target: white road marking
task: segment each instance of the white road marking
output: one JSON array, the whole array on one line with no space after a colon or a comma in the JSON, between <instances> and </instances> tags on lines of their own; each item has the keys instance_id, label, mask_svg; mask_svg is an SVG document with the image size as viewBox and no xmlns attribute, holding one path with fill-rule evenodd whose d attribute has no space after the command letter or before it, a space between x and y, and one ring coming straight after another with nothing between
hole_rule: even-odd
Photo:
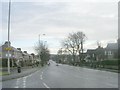
<instances>
[{"instance_id":1,"label":"white road marking","mask_svg":"<svg viewBox=\"0 0 120 90\"><path fill-rule=\"evenodd\" d=\"M26 80L28 76L24 77L23 78L23 88L26 88Z\"/></svg>"},{"instance_id":2,"label":"white road marking","mask_svg":"<svg viewBox=\"0 0 120 90\"><path fill-rule=\"evenodd\" d=\"M26 86L23 86L23 88L26 88Z\"/></svg>"},{"instance_id":3,"label":"white road marking","mask_svg":"<svg viewBox=\"0 0 120 90\"><path fill-rule=\"evenodd\" d=\"M26 83L23 83L23 88L27 87L26 86Z\"/></svg>"},{"instance_id":4,"label":"white road marking","mask_svg":"<svg viewBox=\"0 0 120 90\"><path fill-rule=\"evenodd\" d=\"M28 77L28 76L24 77L22 78L25 79Z\"/></svg>"},{"instance_id":5,"label":"white road marking","mask_svg":"<svg viewBox=\"0 0 120 90\"><path fill-rule=\"evenodd\" d=\"M47 88L51 88L49 87L48 87L44 82L43 85Z\"/></svg>"},{"instance_id":6,"label":"white road marking","mask_svg":"<svg viewBox=\"0 0 120 90\"><path fill-rule=\"evenodd\" d=\"M23 83L26 83L26 80L23 80Z\"/></svg>"},{"instance_id":7,"label":"white road marking","mask_svg":"<svg viewBox=\"0 0 120 90\"><path fill-rule=\"evenodd\" d=\"M41 81L43 78L41 74L40 77Z\"/></svg>"},{"instance_id":8,"label":"white road marking","mask_svg":"<svg viewBox=\"0 0 120 90\"><path fill-rule=\"evenodd\" d=\"M106 84L112 87L118 88L118 85L113 84L109 83Z\"/></svg>"},{"instance_id":9,"label":"white road marking","mask_svg":"<svg viewBox=\"0 0 120 90\"><path fill-rule=\"evenodd\" d=\"M18 78L16 82L16 86L13 88L19 88L19 86L18 85L21 78Z\"/></svg>"},{"instance_id":10,"label":"white road marking","mask_svg":"<svg viewBox=\"0 0 120 90\"><path fill-rule=\"evenodd\" d=\"M30 77L34 74L31 74L26 77Z\"/></svg>"},{"instance_id":11,"label":"white road marking","mask_svg":"<svg viewBox=\"0 0 120 90\"><path fill-rule=\"evenodd\" d=\"M43 75L43 72L42 73Z\"/></svg>"},{"instance_id":12,"label":"white road marking","mask_svg":"<svg viewBox=\"0 0 120 90\"><path fill-rule=\"evenodd\" d=\"M20 88L17 86L13 87L16 88Z\"/></svg>"}]
</instances>

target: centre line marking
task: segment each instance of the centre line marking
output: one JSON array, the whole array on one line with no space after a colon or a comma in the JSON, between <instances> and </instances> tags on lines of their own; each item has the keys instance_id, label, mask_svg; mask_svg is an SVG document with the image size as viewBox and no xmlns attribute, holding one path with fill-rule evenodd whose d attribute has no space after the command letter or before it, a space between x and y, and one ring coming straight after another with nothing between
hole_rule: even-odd
<instances>
[{"instance_id":1,"label":"centre line marking","mask_svg":"<svg viewBox=\"0 0 120 90\"><path fill-rule=\"evenodd\" d=\"M23 88L26 88L26 85L24 85Z\"/></svg>"},{"instance_id":2,"label":"centre line marking","mask_svg":"<svg viewBox=\"0 0 120 90\"><path fill-rule=\"evenodd\" d=\"M26 80L23 80L23 83L26 83Z\"/></svg>"},{"instance_id":3,"label":"centre line marking","mask_svg":"<svg viewBox=\"0 0 120 90\"><path fill-rule=\"evenodd\" d=\"M26 86L26 81L24 79L23 84L23 88L27 87Z\"/></svg>"},{"instance_id":4,"label":"centre line marking","mask_svg":"<svg viewBox=\"0 0 120 90\"><path fill-rule=\"evenodd\" d=\"M41 74L40 77L41 81L43 78Z\"/></svg>"},{"instance_id":5,"label":"centre line marking","mask_svg":"<svg viewBox=\"0 0 120 90\"><path fill-rule=\"evenodd\" d=\"M47 88L51 88L49 87L48 87L44 82L43 85Z\"/></svg>"},{"instance_id":6,"label":"centre line marking","mask_svg":"<svg viewBox=\"0 0 120 90\"><path fill-rule=\"evenodd\" d=\"M17 86L13 87L16 88L20 88Z\"/></svg>"},{"instance_id":7,"label":"centre line marking","mask_svg":"<svg viewBox=\"0 0 120 90\"><path fill-rule=\"evenodd\" d=\"M16 87L14 88L17 88L19 84L20 78L18 78L16 82Z\"/></svg>"},{"instance_id":8,"label":"centre line marking","mask_svg":"<svg viewBox=\"0 0 120 90\"><path fill-rule=\"evenodd\" d=\"M29 77L27 76L25 77L23 77L23 88L26 88L26 79Z\"/></svg>"}]
</instances>

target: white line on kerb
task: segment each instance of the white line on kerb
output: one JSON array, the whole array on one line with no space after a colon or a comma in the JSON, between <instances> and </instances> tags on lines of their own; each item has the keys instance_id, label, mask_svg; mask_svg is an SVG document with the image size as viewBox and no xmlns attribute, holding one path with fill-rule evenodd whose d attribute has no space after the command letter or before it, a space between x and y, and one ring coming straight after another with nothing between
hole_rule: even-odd
<instances>
[{"instance_id":1,"label":"white line on kerb","mask_svg":"<svg viewBox=\"0 0 120 90\"><path fill-rule=\"evenodd\" d=\"M48 87L44 82L43 85L47 88L51 88L49 87Z\"/></svg>"},{"instance_id":2,"label":"white line on kerb","mask_svg":"<svg viewBox=\"0 0 120 90\"><path fill-rule=\"evenodd\" d=\"M118 88L118 87L117 83L115 86L115 84L107 83L107 85L117 88Z\"/></svg>"}]
</instances>

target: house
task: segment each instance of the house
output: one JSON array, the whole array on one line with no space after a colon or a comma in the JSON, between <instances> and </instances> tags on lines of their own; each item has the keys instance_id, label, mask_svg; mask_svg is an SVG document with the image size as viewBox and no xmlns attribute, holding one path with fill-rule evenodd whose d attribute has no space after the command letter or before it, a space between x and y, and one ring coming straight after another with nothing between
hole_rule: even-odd
<instances>
[{"instance_id":1,"label":"house","mask_svg":"<svg viewBox=\"0 0 120 90\"><path fill-rule=\"evenodd\" d=\"M98 60L96 61L100 60L102 61L103 60L111 60L119 58L118 57L118 43L108 43L106 47L107 48L104 48L100 46L97 47L99 48L93 49L88 49L87 52L87 57L84 59L89 60L91 59L92 60Z\"/></svg>"},{"instance_id":2,"label":"house","mask_svg":"<svg viewBox=\"0 0 120 90\"><path fill-rule=\"evenodd\" d=\"M27 53L27 51L22 52L21 49L22 48L16 48L10 45L12 44L9 42L9 43L10 44L8 49L8 43L7 41L1 46L0 47L0 56L2 64L2 66L7 67L8 55L8 50L9 50L10 65L11 67L19 65L21 66L30 65L32 64L33 56L32 55Z\"/></svg>"},{"instance_id":3,"label":"house","mask_svg":"<svg viewBox=\"0 0 120 90\"><path fill-rule=\"evenodd\" d=\"M7 59L8 55L8 49L7 51L8 47L8 42L5 42L4 45L3 45L0 47L2 55L2 59ZM9 49L10 47L9 54L10 60L12 58L13 52L14 47L12 47L10 42L9 41L10 46Z\"/></svg>"},{"instance_id":4,"label":"house","mask_svg":"<svg viewBox=\"0 0 120 90\"><path fill-rule=\"evenodd\" d=\"M21 48L16 48L10 45L12 44L9 42L10 46L9 44L9 48L8 47L8 42L6 41L1 47L0 45L0 50L2 61L3 66L7 67L5 66L7 66L8 54L8 49L9 49L9 54L10 62L10 66L16 66L18 61L18 60L23 59L22 54Z\"/></svg>"},{"instance_id":5,"label":"house","mask_svg":"<svg viewBox=\"0 0 120 90\"><path fill-rule=\"evenodd\" d=\"M88 49L87 51L87 55L85 59L88 61L92 61L90 60L94 61L92 60L97 61L104 60L104 56L105 58L104 53L104 48L103 48L99 46L97 47L99 48L93 49Z\"/></svg>"},{"instance_id":6,"label":"house","mask_svg":"<svg viewBox=\"0 0 120 90\"><path fill-rule=\"evenodd\" d=\"M105 53L106 59L112 60L113 59L117 59L118 57L118 43L108 43L107 47L105 49Z\"/></svg>"},{"instance_id":7,"label":"house","mask_svg":"<svg viewBox=\"0 0 120 90\"><path fill-rule=\"evenodd\" d=\"M95 59L98 61L103 61L105 58L105 49L103 47L99 46L97 47L99 48L95 49Z\"/></svg>"},{"instance_id":8,"label":"house","mask_svg":"<svg viewBox=\"0 0 120 90\"><path fill-rule=\"evenodd\" d=\"M95 54L95 49L88 49L86 53L87 54L85 58L86 63L87 62L91 62L89 61L94 60L97 58L95 58L96 52Z\"/></svg>"},{"instance_id":9,"label":"house","mask_svg":"<svg viewBox=\"0 0 120 90\"><path fill-rule=\"evenodd\" d=\"M5 66L6 68L7 64L8 52L8 48L9 50L9 54L10 62L10 66L15 66L13 65L15 60L16 59L13 59L14 54L13 56L15 48L11 46L11 43L9 41L9 49L8 46L8 42L6 42L1 46L0 47L0 53L2 53L2 66Z\"/></svg>"}]
</instances>

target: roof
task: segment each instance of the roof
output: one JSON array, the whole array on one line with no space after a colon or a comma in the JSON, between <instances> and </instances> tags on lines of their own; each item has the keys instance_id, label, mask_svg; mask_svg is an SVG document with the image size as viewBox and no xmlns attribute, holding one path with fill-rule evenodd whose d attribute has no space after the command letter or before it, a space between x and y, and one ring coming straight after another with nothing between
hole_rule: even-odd
<instances>
[{"instance_id":1,"label":"roof","mask_svg":"<svg viewBox=\"0 0 120 90\"><path fill-rule=\"evenodd\" d=\"M111 49L109 50L113 49L111 50L117 50L118 48L118 44L116 43L108 43L107 47L105 48L107 49Z\"/></svg>"},{"instance_id":2,"label":"roof","mask_svg":"<svg viewBox=\"0 0 120 90\"><path fill-rule=\"evenodd\" d=\"M95 49L89 49L88 48L87 53L92 54L90 53L95 53Z\"/></svg>"}]
</instances>

